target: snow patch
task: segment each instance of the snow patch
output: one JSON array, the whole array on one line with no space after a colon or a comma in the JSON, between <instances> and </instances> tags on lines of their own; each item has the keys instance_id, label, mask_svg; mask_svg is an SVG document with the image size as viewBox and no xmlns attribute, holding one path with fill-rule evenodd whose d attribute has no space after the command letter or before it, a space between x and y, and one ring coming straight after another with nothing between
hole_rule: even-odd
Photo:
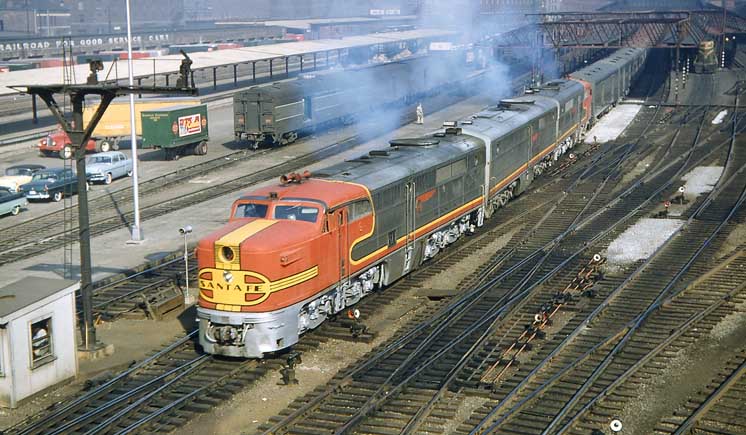
<instances>
[{"instance_id":1,"label":"snow patch","mask_svg":"<svg viewBox=\"0 0 746 435\"><path fill-rule=\"evenodd\" d=\"M710 192L717 183L721 176L724 168L721 166L699 166L683 176L681 179L686 182L684 186L686 195L695 197L705 193Z\"/></svg>"},{"instance_id":2,"label":"snow patch","mask_svg":"<svg viewBox=\"0 0 746 435\"><path fill-rule=\"evenodd\" d=\"M622 133L635 117L642 107L641 105L631 104L622 104L614 108L597 122L597 124L586 134L585 143L593 143L595 138L599 143L603 143L614 140Z\"/></svg>"},{"instance_id":3,"label":"snow patch","mask_svg":"<svg viewBox=\"0 0 746 435\"><path fill-rule=\"evenodd\" d=\"M719 112L717 116L713 119L712 124L713 124L717 125L722 123L725 117L728 113L728 111L726 110L721 110L723 111Z\"/></svg>"},{"instance_id":4,"label":"snow patch","mask_svg":"<svg viewBox=\"0 0 746 435\"><path fill-rule=\"evenodd\" d=\"M630 264L640 260L646 259L658 249L664 243L684 224L684 220L670 219L661 219L643 218L636 223L621 234L609 245L606 256L608 264L619 266Z\"/></svg>"}]
</instances>

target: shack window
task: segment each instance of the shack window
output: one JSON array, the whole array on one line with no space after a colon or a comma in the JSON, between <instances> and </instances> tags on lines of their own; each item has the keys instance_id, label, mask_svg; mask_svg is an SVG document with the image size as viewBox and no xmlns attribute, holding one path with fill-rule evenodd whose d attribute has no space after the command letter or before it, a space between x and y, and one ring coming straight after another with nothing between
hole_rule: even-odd
<instances>
[{"instance_id":1,"label":"shack window","mask_svg":"<svg viewBox=\"0 0 746 435\"><path fill-rule=\"evenodd\" d=\"M540 130L544 129L545 125L545 121L544 118L540 118L538 124L538 129Z\"/></svg>"},{"instance_id":2,"label":"shack window","mask_svg":"<svg viewBox=\"0 0 746 435\"><path fill-rule=\"evenodd\" d=\"M266 216L268 206L266 204L246 203L244 204L239 204L236 209L234 216L236 218L262 218Z\"/></svg>"},{"instance_id":3,"label":"shack window","mask_svg":"<svg viewBox=\"0 0 746 435\"><path fill-rule=\"evenodd\" d=\"M48 362L54 359L52 342L51 317L35 322L30 325L31 347L31 352L32 368L35 368Z\"/></svg>"},{"instance_id":4,"label":"shack window","mask_svg":"<svg viewBox=\"0 0 746 435\"><path fill-rule=\"evenodd\" d=\"M363 218L372 214L372 208L371 204L369 200L365 199L365 200L358 201L352 204L350 208L351 212L349 222L353 222L359 219Z\"/></svg>"}]
</instances>

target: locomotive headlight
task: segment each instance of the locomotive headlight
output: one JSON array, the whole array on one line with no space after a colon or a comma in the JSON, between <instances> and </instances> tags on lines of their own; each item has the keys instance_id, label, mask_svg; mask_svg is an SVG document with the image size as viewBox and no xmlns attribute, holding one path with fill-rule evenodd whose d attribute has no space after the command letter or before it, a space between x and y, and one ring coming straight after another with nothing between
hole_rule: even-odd
<instances>
[{"instance_id":1,"label":"locomotive headlight","mask_svg":"<svg viewBox=\"0 0 746 435\"><path fill-rule=\"evenodd\" d=\"M221 255L223 261L229 263L233 261L235 257L235 253L232 247L226 246L225 246L220 249L220 257Z\"/></svg>"},{"instance_id":2,"label":"locomotive headlight","mask_svg":"<svg viewBox=\"0 0 746 435\"><path fill-rule=\"evenodd\" d=\"M233 275L228 271L224 271L223 273L223 277L224 279L227 283L231 283L233 279Z\"/></svg>"}]
</instances>

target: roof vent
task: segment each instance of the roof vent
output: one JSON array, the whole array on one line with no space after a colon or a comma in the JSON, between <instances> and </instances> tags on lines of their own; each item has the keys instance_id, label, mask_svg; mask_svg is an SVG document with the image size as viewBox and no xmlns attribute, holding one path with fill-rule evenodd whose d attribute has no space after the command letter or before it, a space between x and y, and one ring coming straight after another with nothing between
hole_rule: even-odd
<instances>
[{"instance_id":1,"label":"roof vent","mask_svg":"<svg viewBox=\"0 0 746 435\"><path fill-rule=\"evenodd\" d=\"M458 127L458 121L444 121L442 127L444 128Z\"/></svg>"},{"instance_id":2,"label":"roof vent","mask_svg":"<svg viewBox=\"0 0 746 435\"><path fill-rule=\"evenodd\" d=\"M473 123L473 121L471 120L465 120L461 122L464 125L472 125Z\"/></svg>"},{"instance_id":3,"label":"roof vent","mask_svg":"<svg viewBox=\"0 0 746 435\"><path fill-rule=\"evenodd\" d=\"M369 154L371 157L378 156L389 156L390 154L391 153L387 150L373 150L369 152Z\"/></svg>"},{"instance_id":4,"label":"roof vent","mask_svg":"<svg viewBox=\"0 0 746 435\"><path fill-rule=\"evenodd\" d=\"M410 138L396 139L389 141L390 146L406 146L410 147L427 146L431 146L439 144L440 141L437 139L427 137L423 138Z\"/></svg>"},{"instance_id":5,"label":"roof vent","mask_svg":"<svg viewBox=\"0 0 746 435\"><path fill-rule=\"evenodd\" d=\"M521 106L532 105L535 103L534 100L525 100L509 99L500 100L498 107L502 109L509 109L515 106Z\"/></svg>"}]
</instances>

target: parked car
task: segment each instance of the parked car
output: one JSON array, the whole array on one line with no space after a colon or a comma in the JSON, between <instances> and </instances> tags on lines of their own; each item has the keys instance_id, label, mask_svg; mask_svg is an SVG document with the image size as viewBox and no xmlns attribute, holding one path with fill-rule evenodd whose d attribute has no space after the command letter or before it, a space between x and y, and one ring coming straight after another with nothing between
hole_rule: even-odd
<instances>
[{"instance_id":1,"label":"parked car","mask_svg":"<svg viewBox=\"0 0 746 435\"><path fill-rule=\"evenodd\" d=\"M66 195L77 194L78 188L76 175L70 168L50 168L33 174L32 181L21 186L19 190L29 199L50 199L56 202L60 201Z\"/></svg>"},{"instance_id":2,"label":"parked car","mask_svg":"<svg viewBox=\"0 0 746 435\"><path fill-rule=\"evenodd\" d=\"M19 214L22 208L28 204L27 200L22 193L18 193L4 187L0 187L0 215L10 214L14 216Z\"/></svg>"},{"instance_id":3,"label":"parked car","mask_svg":"<svg viewBox=\"0 0 746 435\"><path fill-rule=\"evenodd\" d=\"M6 168L4 176L0 177L0 187L6 187L12 192L17 192L20 185L30 182L34 173L45 168L45 166L36 164L21 164Z\"/></svg>"},{"instance_id":4,"label":"parked car","mask_svg":"<svg viewBox=\"0 0 746 435\"><path fill-rule=\"evenodd\" d=\"M62 128L58 130L41 139L38 145L40 155L45 156L52 156L56 155L63 159L70 159L73 155L72 141ZM92 139L89 139L86 147L86 151L110 151L110 144L105 144L101 146L97 145L96 141Z\"/></svg>"},{"instance_id":5,"label":"parked car","mask_svg":"<svg viewBox=\"0 0 746 435\"><path fill-rule=\"evenodd\" d=\"M89 182L102 182L108 185L114 179L126 176L132 176L133 166L133 161L121 152L115 151L98 153L88 157L86 163L86 177Z\"/></svg>"}]
</instances>

